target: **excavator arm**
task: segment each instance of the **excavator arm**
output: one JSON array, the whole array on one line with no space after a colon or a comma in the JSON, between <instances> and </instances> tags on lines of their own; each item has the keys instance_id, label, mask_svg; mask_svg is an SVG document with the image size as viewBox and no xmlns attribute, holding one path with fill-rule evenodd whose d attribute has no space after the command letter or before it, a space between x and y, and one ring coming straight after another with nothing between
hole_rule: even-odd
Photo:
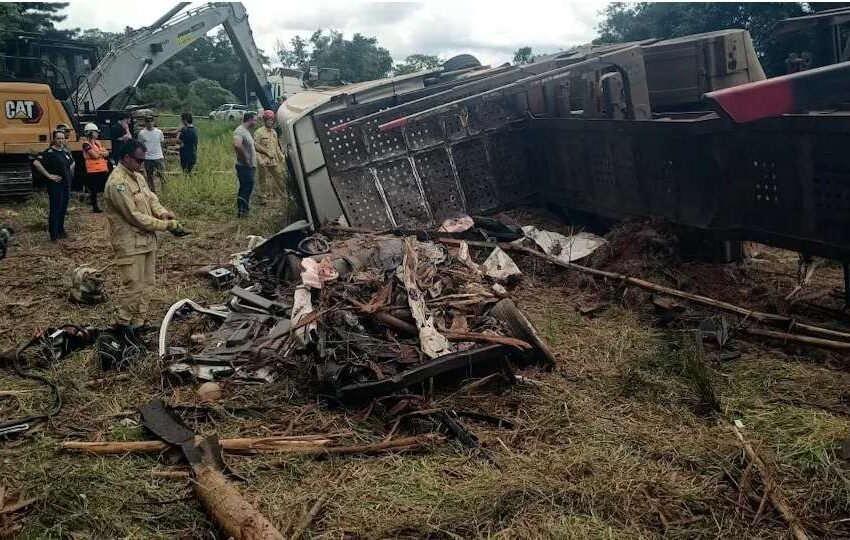
<instances>
[{"instance_id":1,"label":"excavator arm","mask_svg":"<svg viewBox=\"0 0 850 540\"><path fill-rule=\"evenodd\" d=\"M79 111L92 111L101 108L116 96L137 86L144 75L162 64L219 25L223 25L228 37L246 69L250 82L264 108L272 108L269 86L249 24L247 13L242 3L211 3L175 16L189 2L181 2L150 26L139 30L117 43L78 87L73 97Z\"/></svg>"}]
</instances>

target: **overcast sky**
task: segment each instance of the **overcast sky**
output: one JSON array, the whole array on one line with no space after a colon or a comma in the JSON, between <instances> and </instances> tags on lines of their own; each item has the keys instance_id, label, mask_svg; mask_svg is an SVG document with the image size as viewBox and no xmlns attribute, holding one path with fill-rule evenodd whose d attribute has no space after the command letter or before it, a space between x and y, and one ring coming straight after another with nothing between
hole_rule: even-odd
<instances>
[{"instance_id":1,"label":"overcast sky","mask_svg":"<svg viewBox=\"0 0 850 540\"><path fill-rule=\"evenodd\" d=\"M598 0L584 1L570 0L560 1L532 0L504 2L467 0L412 2L374 2L309 0L296 2L282 1L246 0L245 3L257 45L273 59L277 40L287 43L295 34L307 37L317 28L342 30L347 38L355 32L377 37L380 44L389 50L397 62L412 53L436 54L444 58L463 52L473 53L485 64L498 64L512 59L513 50L525 45L531 46L535 53L552 52L590 41L595 35L600 13L606 3ZM120 31L126 26L140 27L151 23L177 2L156 0L120 2L97 0L76 0L67 7L68 20L61 27L97 28L106 31ZM203 4L195 1L189 8Z\"/></svg>"}]
</instances>

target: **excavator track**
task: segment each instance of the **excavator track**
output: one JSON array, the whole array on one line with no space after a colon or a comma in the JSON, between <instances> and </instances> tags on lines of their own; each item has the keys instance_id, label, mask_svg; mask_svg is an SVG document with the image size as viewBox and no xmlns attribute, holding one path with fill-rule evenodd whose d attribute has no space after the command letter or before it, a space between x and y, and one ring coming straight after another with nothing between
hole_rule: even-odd
<instances>
[{"instance_id":1,"label":"excavator track","mask_svg":"<svg viewBox=\"0 0 850 540\"><path fill-rule=\"evenodd\" d=\"M33 179L29 163L4 163L0 165L0 200L16 198L25 198L30 196L33 191Z\"/></svg>"}]
</instances>

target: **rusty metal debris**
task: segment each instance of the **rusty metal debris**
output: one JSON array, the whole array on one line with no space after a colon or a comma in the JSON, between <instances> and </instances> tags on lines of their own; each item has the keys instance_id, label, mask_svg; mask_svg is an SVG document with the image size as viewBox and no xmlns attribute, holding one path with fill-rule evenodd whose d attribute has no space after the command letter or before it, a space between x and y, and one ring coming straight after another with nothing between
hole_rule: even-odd
<instances>
[{"instance_id":1,"label":"rusty metal debris","mask_svg":"<svg viewBox=\"0 0 850 540\"><path fill-rule=\"evenodd\" d=\"M177 303L167 312L160 330L160 356L168 373L204 380L239 379L249 381L266 381L283 374L308 386L314 392L344 403L364 403L386 396L423 395L443 383L455 383L467 377L512 372L511 364L554 366L554 355L516 305L493 290L495 286L506 295L505 285L513 284L520 271L503 250L492 251L483 266L473 261L468 252L458 253L437 242L388 234L333 232L333 239L284 233L285 243L271 238L241 260L249 279L233 289L226 309L206 309L186 299ZM268 242L275 242L279 250L268 249ZM317 275L315 264L324 267ZM176 344L175 335L185 336ZM469 265L480 269L470 273ZM188 324L189 331L177 329Z\"/></svg>"}]
</instances>

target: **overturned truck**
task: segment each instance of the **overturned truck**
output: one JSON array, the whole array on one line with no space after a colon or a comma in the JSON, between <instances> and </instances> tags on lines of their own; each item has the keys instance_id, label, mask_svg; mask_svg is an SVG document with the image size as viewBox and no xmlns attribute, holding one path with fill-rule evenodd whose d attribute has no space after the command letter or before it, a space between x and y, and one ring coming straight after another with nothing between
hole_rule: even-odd
<instances>
[{"instance_id":1,"label":"overturned truck","mask_svg":"<svg viewBox=\"0 0 850 540\"><path fill-rule=\"evenodd\" d=\"M435 71L335 88L318 89L291 97L280 109L290 163L310 222L315 225L338 220L352 226L376 230L429 228L457 215L486 213L526 202L554 207L575 218L586 217L612 221L641 216L662 218L722 241L752 240L827 258L850 262L850 153L850 115L817 111L840 102L847 87L836 82L850 73L850 62L766 80L746 30L727 30L670 40L581 47L519 66L473 67L452 71Z\"/></svg>"}]
</instances>

